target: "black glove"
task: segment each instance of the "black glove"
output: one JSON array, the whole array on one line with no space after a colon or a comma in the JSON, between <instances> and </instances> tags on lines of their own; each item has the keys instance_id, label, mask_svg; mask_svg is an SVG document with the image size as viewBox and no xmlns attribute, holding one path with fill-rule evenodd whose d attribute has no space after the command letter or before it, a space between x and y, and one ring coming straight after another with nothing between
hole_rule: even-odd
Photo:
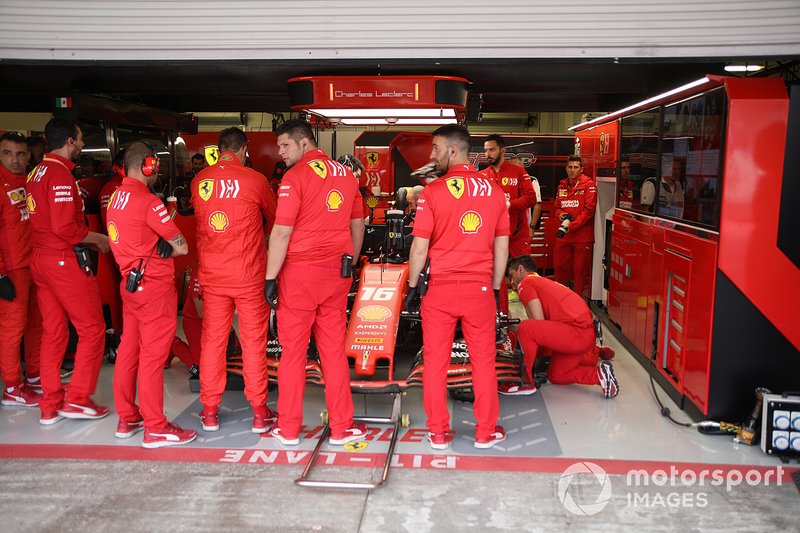
<instances>
[{"instance_id":1,"label":"black glove","mask_svg":"<svg viewBox=\"0 0 800 533\"><path fill-rule=\"evenodd\" d=\"M416 300L418 300L418 287L409 287L408 291L405 298L404 304L405 308L409 313L413 313L418 311L418 307Z\"/></svg>"},{"instance_id":2,"label":"black glove","mask_svg":"<svg viewBox=\"0 0 800 533\"><path fill-rule=\"evenodd\" d=\"M498 289L494 289L494 296L496 304L496 307L499 311L501 307L500 300L500 290Z\"/></svg>"},{"instance_id":3,"label":"black glove","mask_svg":"<svg viewBox=\"0 0 800 533\"><path fill-rule=\"evenodd\" d=\"M160 236L157 243L157 252L160 257L164 258L168 258L172 256L173 252L173 248L170 243L165 240Z\"/></svg>"},{"instance_id":4,"label":"black glove","mask_svg":"<svg viewBox=\"0 0 800 533\"><path fill-rule=\"evenodd\" d=\"M0 298L4 299L8 301L13 301L16 296L16 291L13 282L6 276L2 276L0 279Z\"/></svg>"},{"instance_id":5,"label":"black glove","mask_svg":"<svg viewBox=\"0 0 800 533\"><path fill-rule=\"evenodd\" d=\"M271 309L277 310L278 302L277 287L277 283L275 279L267 279L264 290L264 295L266 300Z\"/></svg>"}]
</instances>

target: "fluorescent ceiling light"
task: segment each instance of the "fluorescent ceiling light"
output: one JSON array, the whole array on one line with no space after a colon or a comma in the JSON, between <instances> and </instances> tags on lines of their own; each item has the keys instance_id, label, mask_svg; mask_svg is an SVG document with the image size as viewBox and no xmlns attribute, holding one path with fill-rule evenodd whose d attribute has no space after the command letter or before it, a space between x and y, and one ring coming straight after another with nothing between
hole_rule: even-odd
<instances>
[{"instance_id":1,"label":"fluorescent ceiling light","mask_svg":"<svg viewBox=\"0 0 800 533\"><path fill-rule=\"evenodd\" d=\"M453 124L457 123L456 117L448 118L398 118L390 117L388 118L342 118L340 124L349 126L372 125L435 125Z\"/></svg>"},{"instance_id":2,"label":"fluorescent ceiling light","mask_svg":"<svg viewBox=\"0 0 800 533\"><path fill-rule=\"evenodd\" d=\"M728 72L756 72L761 70L765 67L763 65L753 64L732 64L724 66L724 70Z\"/></svg>"},{"instance_id":3,"label":"fluorescent ceiling light","mask_svg":"<svg viewBox=\"0 0 800 533\"><path fill-rule=\"evenodd\" d=\"M400 118L407 117L424 117L429 118L456 117L455 110L451 108L386 108L352 109L339 108L331 109L308 109L309 112L315 114L328 118L373 118L394 117Z\"/></svg>"},{"instance_id":4,"label":"fluorescent ceiling light","mask_svg":"<svg viewBox=\"0 0 800 533\"><path fill-rule=\"evenodd\" d=\"M606 121L612 116L620 116L626 112L639 107L643 107L648 104L703 84L711 80L706 77L694 81L682 86L650 98L619 110L602 116L573 126L567 129L570 131L583 126Z\"/></svg>"}]
</instances>

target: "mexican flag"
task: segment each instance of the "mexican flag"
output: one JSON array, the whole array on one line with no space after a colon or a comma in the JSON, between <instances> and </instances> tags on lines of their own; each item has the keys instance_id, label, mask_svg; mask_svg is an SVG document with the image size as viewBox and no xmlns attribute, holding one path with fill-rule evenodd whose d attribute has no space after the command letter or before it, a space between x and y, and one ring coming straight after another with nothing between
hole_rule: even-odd
<instances>
[{"instance_id":1,"label":"mexican flag","mask_svg":"<svg viewBox=\"0 0 800 533\"><path fill-rule=\"evenodd\" d=\"M58 108L68 108L72 107L72 98L66 97L57 97L55 100L55 107Z\"/></svg>"}]
</instances>

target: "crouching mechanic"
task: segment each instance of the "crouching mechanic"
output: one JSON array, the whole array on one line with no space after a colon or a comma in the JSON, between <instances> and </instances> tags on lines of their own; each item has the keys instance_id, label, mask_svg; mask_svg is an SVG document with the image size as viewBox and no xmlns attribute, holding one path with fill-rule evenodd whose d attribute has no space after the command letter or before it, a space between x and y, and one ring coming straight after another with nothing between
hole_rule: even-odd
<instances>
[{"instance_id":1,"label":"crouching mechanic","mask_svg":"<svg viewBox=\"0 0 800 533\"><path fill-rule=\"evenodd\" d=\"M430 281L427 293L422 299L421 310L425 369L423 375L423 403L427 417L428 441L433 449L446 449L452 440L447 402L447 374L456 325L460 318L473 369L474 411L476 421L475 448L490 448L506 438L505 430L497 424L499 409L496 372L495 317L499 304L499 291L508 255L509 220L505 196L501 188L476 172L469 164L468 156L470 144L469 132L463 126L449 125L434 130L431 158L443 176L425 187L418 201L409 261L409 292L406 299L406 308L414 298L420 274L428 257L430 261Z\"/></svg>"},{"instance_id":2,"label":"crouching mechanic","mask_svg":"<svg viewBox=\"0 0 800 533\"><path fill-rule=\"evenodd\" d=\"M119 417L116 438L130 438L144 427L143 447L151 448L184 444L196 439L196 433L168 422L163 411L163 363L172 343L177 324L177 302L172 255L185 255L188 251L187 243L167 212L163 202L148 189L158 178L158 156L150 145L137 140L126 149L124 160L127 175L109 201L107 209L107 228L112 251L122 278L120 285L123 308L124 329L115 364L113 384L115 406ZM137 387L139 402L136 406Z\"/></svg>"},{"instance_id":3,"label":"crouching mechanic","mask_svg":"<svg viewBox=\"0 0 800 533\"><path fill-rule=\"evenodd\" d=\"M548 380L556 385L573 384L600 385L606 398L614 398L619 392L619 387L612 364L605 359L597 366L584 366L580 363L595 346L595 332L593 318L587 305L579 295L560 284L536 274L536 263L529 255L512 258L508 263L508 274L512 285L516 290L529 318L521 323L518 330L518 337L524 354L525 376L527 383L512 390L504 390L505 394L532 394L537 391L532 378L533 367L539 346L553 350L548 372Z\"/></svg>"},{"instance_id":4,"label":"crouching mechanic","mask_svg":"<svg viewBox=\"0 0 800 533\"><path fill-rule=\"evenodd\" d=\"M351 271L360 251L365 230L362 201L357 182L349 168L331 159L317 146L310 126L304 121L290 120L277 128L279 155L288 166L280 187L276 222L270 237L265 296L271 307L277 311L278 334L283 350L278 372L279 397L278 402L279 419L270 435L285 445L297 445L303 420L303 404L307 348L312 330L318 347L325 381L325 394L331 429L330 444L339 445L366 438L366 426L353 420L354 410L349 380L349 368L344 352L347 297L351 282Z\"/></svg>"},{"instance_id":5,"label":"crouching mechanic","mask_svg":"<svg viewBox=\"0 0 800 533\"><path fill-rule=\"evenodd\" d=\"M200 377L200 400L204 407L200 417L204 431L217 431L219 427L219 405L226 386L227 371L226 350L235 309L237 313L243 361L244 393L253 410L252 433L266 433L277 418L267 406L267 361L266 357L268 310L263 295L267 262L267 234L274 222L276 199L267 179L263 174L245 166L248 138L242 130L234 127L223 130L218 137L219 155L218 163L204 169L195 176L191 183L192 197L197 227L198 267L198 281L202 286L204 327L201 336Z\"/></svg>"}]
</instances>

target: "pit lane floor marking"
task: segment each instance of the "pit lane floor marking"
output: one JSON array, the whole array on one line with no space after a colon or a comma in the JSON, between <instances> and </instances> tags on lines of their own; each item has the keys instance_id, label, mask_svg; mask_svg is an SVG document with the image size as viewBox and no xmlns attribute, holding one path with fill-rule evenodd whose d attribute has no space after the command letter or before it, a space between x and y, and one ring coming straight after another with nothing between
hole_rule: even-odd
<instances>
[{"instance_id":1,"label":"pit lane floor marking","mask_svg":"<svg viewBox=\"0 0 800 533\"><path fill-rule=\"evenodd\" d=\"M116 445L0 444L0 459L32 458L37 459L124 460L145 461L291 465L297 468L306 460L311 451L232 449L189 447L170 447L148 450L138 446ZM642 470L652 475L655 471L668 471L672 466L681 471L699 472L712 468L726 475L732 471L741 471L744 465L750 470L762 472L775 471L776 466L730 464L688 463L615 459L587 458L497 456L476 456L429 454L395 454L392 464L392 468L468 471L488 471L554 473L560 474L575 463L589 461L598 465L608 474L624 475L633 470ZM324 452L325 456L320 459L321 464L339 466L380 467L385 454L360 454L356 456L348 452ZM781 482L792 483L791 474L800 472L800 468L783 465ZM363 458L371 459L369 465ZM359 457L358 461L353 461L353 457Z\"/></svg>"}]
</instances>

